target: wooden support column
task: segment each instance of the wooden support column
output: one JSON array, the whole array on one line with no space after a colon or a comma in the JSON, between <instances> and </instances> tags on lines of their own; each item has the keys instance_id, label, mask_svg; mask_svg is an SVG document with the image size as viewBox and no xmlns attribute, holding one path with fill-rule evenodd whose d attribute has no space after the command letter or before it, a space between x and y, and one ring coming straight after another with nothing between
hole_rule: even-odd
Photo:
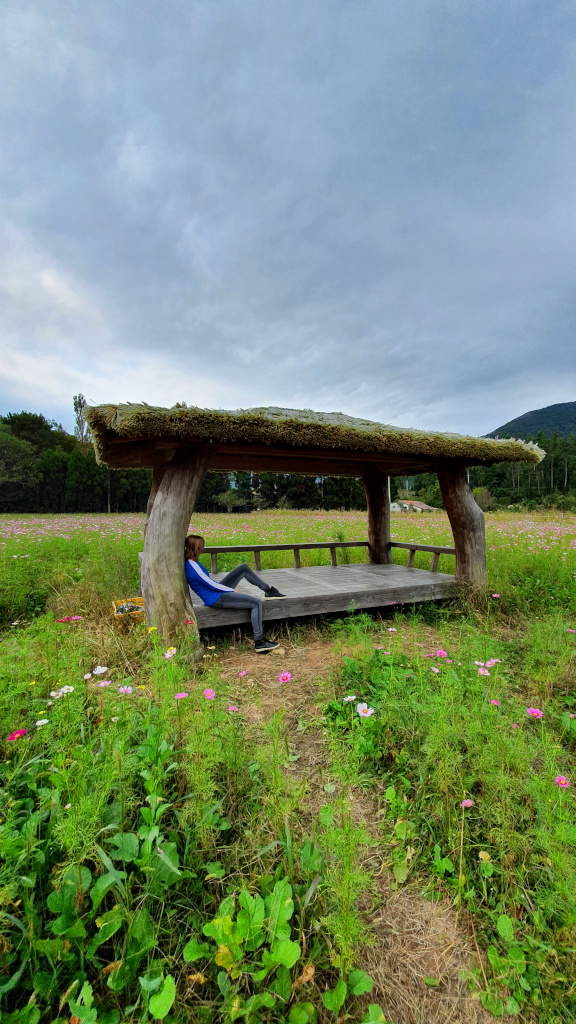
<instances>
[{"instance_id":1,"label":"wooden support column","mask_svg":"<svg viewBox=\"0 0 576 1024\"><path fill-rule=\"evenodd\" d=\"M438 465L437 472L445 509L448 515L452 529L456 554L456 578L470 586L485 584L487 573L484 514L476 503L466 477L465 466L457 461L451 462L447 461Z\"/></svg>"},{"instance_id":2,"label":"wooden support column","mask_svg":"<svg viewBox=\"0 0 576 1024\"><path fill-rule=\"evenodd\" d=\"M388 564L392 562L390 542L390 506L387 475L379 471L371 471L362 476L367 502L368 526L369 562L377 564Z\"/></svg>"},{"instance_id":3,"label":"wooden support column","mask_svg":"<svg viewBox=\"0 0 576 1024\"><path fill-rule=\"evenodd\" d=\"M153 469L153 473L151 489L147 504L145 525L144 528L144 537L146 536L146 532L151 513L155 498L166 471L167 464L162 464L160 465L155 465Z\"/></svg>"},{"instance_id":4,"label":"wooden support column","mask_svg":"<svg viewBox=\"0 0 576 1024\"><path fill-rule=\"evenodd\" d=\"M187 620L196 623L184 570L184 543L196 497L208 464L208 450L204 448L189 454L178 455L157 475L158 485L148 516L141 570L141 584L148 625L157 627L164 639L169 640L176 630L184 626Z\"/></svg>"}]
</instances>

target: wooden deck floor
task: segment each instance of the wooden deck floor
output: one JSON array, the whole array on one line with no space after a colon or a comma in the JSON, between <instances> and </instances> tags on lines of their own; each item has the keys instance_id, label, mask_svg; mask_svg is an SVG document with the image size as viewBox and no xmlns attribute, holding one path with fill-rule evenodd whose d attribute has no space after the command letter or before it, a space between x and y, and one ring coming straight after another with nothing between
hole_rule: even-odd
<instances>
[{"instance_id":1,"label":"wooden deck floor","mask_svg":"<svg viewBox=\"0 0 576 1024\"><path fill-rule=\"evenodd\" d=\"M394 564L380 565L366 563L334 566L323 565L297 569L291 568L263 570L258 573L262 580L286 594L287 599L280 601L263 601L263 620L267 621L347 611L353 600L355 609L375 609L395 604L404 604L441 599L453 595L457 584L453 576ZM217 610L204 604L191 592L199 628L241 624L250 621L249 610ZM263 592L242 580L237 590L261 597ZM214 579L221 580L225 573L212 574Z\"/></svg>"}]
</instances>

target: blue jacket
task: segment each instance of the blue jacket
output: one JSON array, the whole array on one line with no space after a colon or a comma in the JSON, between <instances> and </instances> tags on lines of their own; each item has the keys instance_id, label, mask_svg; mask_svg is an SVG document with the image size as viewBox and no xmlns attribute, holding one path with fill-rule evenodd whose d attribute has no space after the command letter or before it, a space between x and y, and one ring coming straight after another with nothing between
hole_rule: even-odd
<instances>
[{"instance_id":1,"label":"blue jacket","mask_svg":"<svg viewBox=\"0 0 576 1024\"><path fill-rule=\"evenodd\" d=\"M196 595L202 600L205 605L210 606L214 604L219 598L223 592L234 592L232 588L228 587L213 580L201 564L190 559L185 561L185 572L187 581L189 586Z\"/></svg>"}]
</instances>

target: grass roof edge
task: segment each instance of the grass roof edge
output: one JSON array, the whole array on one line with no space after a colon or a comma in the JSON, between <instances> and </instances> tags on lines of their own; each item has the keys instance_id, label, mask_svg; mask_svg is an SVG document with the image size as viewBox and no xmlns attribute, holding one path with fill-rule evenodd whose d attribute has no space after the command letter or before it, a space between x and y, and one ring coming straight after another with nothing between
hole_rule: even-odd
<instances>
[{"instance_id":1,"label":"grass roof edge","mask_svg":"<svg viewBox=\"0 0 576 1024\"><path fill-rule=\"evenodd\" d=\"M154 407L141 402L125 404L91 406L86 409L86 418L94 438L96 455L99 462L106 463L107 443L111 436L136 439L161 437L182 441L198 437L222 443L240 440L250 443L286 445L287 449L322 448L333 451L340 450L413 455L425 455L431 458L458 458L481 463L524 462L537 465L546 453L534 443L513 439L492 439L398 427L336 413L268 407L233 410L209 410L178 403L170 408Z\"/></svg>"}]
</instances>

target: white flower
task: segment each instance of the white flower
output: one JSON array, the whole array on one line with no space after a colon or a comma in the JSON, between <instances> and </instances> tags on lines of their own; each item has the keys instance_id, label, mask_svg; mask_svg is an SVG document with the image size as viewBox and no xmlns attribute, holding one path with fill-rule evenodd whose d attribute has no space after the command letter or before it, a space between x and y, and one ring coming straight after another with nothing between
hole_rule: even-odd
<instances>
[{"instance_id":1,"label":"white flower","mask_svg":"<svg viewBox=\"0 0 576 1024\"><path fill-rule=\"evenodd\" d=\"M357 706L357 712L361 718L369 717L374 714L374 709L368 707L367 703L359 703Z\"/></svg>"},{"instance_id":2,"label":"white flower","mask_svg":"<svg viewBox=\"0 0 576 1024\"><path fill-rule=\"evenodd\" d=\"M59 691L50 691L50 696L54 698L56 698L60 696L60 695Z\"/></svg>"},{"instance_id":3,"label":"white flower","mask_svg":"<svg viewBox=\"0 0 576 1024\"><path fill-rule=\"evenodd\" d=\"M93 675L89 672L85 674L83 678L86 680L90 679L92 676Z\"/></svg>"},{"instance_id":4,"label":"white flower","mask_svg":"<svg viewBox=\"0 0 576 1024\"><path fill-rule=\"evenodd\" d=\"M356 695L350 695L343 698L344 703L345 702L350 702L356 699Z\"/></svg>"},{"instance_id":5,"label":"white flower","mask_svg":"<svg viewBox=\"0 0 576 1024\"><path fill-rule=\"evenodd\" d=\"M117 722L118 720L118 716L114 717L112 717L111 720L113 722Z\"/></svg>"},{"instance_id":6,"label":"white flower","mask_svg":"<svg viewBox=\"0 0 576 1024\"><path fill-rule=\"evenodd\" d=\"M47 719L41 719L35 722L37 727L40 727L49 723Z\"/></svg>"},{"instance_id":7,"label":"white flower","mask_svg":"<svg viewBox=\"0 0 576 1024\"><path fill-rule=\"evenodd\" d=\"M98 665L94 668L93 673L95 675L99 675L103 674L108 671L108 668L103 666Z\"/></svg>"},{"instance_id":8,"label":"white flower","mask_svg":"<svg viewBox=\"0 0 576 1024\"><path fill-rule=\"evenodd\" d=\"M62 687L60 693L63 694L70 693L74 691L74 687L66 685Z\"/></svg>"}]
</instances>

